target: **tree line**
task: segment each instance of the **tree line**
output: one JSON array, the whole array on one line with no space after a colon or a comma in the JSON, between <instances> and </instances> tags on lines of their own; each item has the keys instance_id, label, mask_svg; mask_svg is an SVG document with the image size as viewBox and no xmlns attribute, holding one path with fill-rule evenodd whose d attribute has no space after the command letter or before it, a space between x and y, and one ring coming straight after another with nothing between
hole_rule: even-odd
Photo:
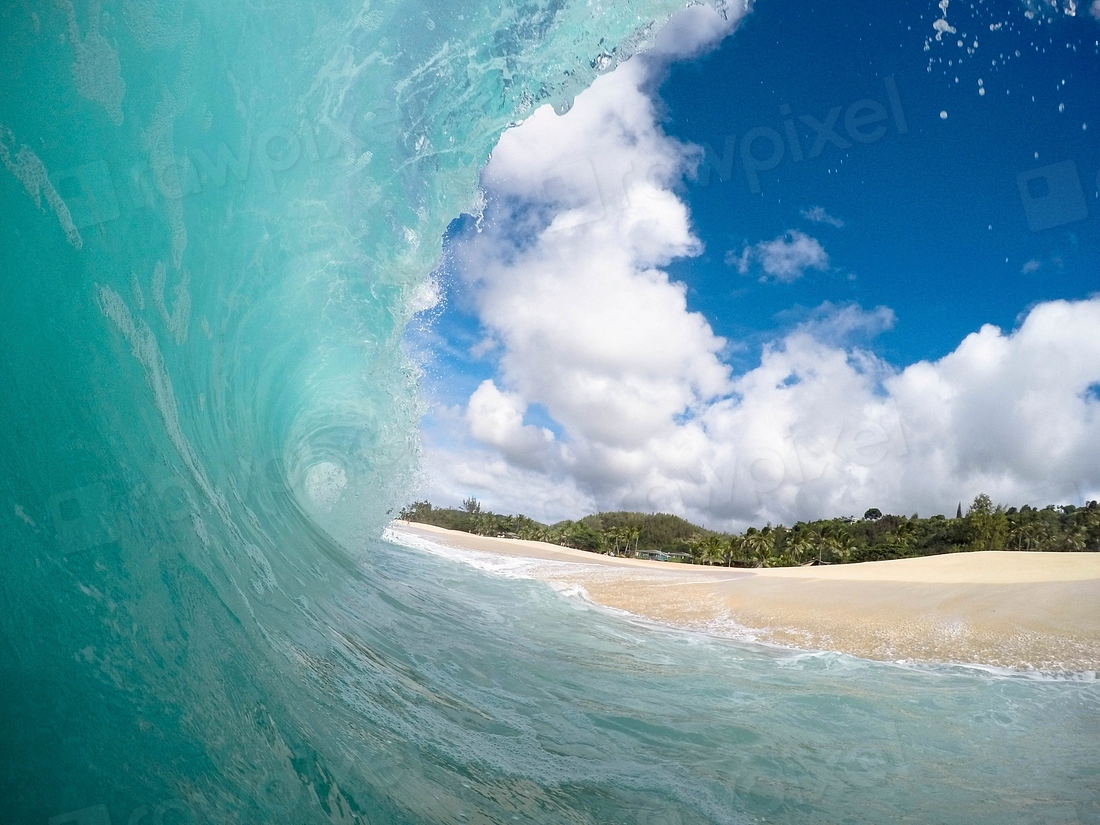
<instances>
[{"instance_id":1,"label":"tree line","mask_svg":"<svg viewBox=\"0 0 1100 825\"><path fill-rule=\"evenodd\" d=\"M884 514L876 508L867 509L862 518L846 517L748 529L740 534L711 531L673 515L629 512L603 512L547 526L524 515L501 515L483 511L477 499L467 499L461 508L436 508L426 501L415 502L402 509L399 518L480 535L541 541L593 552L624 556L641 556L657 552L687 555L693 563L746 567L766 567L863 562L971 551L1000 550L1059 552L1100 552L1100 504L1092 500L1084 506L1006 507L994 505L989 496L980 493L964 514L960 505L955 517Z\"/></svg>"}]
</instances>

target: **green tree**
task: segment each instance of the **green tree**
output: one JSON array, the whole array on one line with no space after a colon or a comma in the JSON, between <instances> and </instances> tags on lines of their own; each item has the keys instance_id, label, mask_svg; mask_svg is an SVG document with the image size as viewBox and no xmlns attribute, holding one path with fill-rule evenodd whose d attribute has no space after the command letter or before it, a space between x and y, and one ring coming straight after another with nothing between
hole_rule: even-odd
<instances>
[{"instance_id":1,"label":"green tree","mask_svg":"<svg viewBox=\"0 0 1100 825\"><path fill-rule=\"evenodd\" d=\"M702 563L705 555L705 538L704 534L700 532L696 532L687 539L687 545L688 551L691 555L693 563Z\"/></svg>"},{"instance_id":2,"label":"green tree","mask_svg":"<svg viewBox=\"0 0 1100 825\"><path fill-rule=\"evenodd\" d=\"M427 501L417 501L402 508L399 513L399 519L414 522L423 522L430 517L432 510L432 505Z\"/></svg>"},{"instance_id":3,"label":"green tree","mask_svg":"<svg viewBox=\"0 0 1100 825\"><path fill-rule=\"evenodd\" d=\"M488 514L481 514L480 512L474 515L471 532L477 535L488 536L492 536L496 535L496 527L495 520Z\"/></svg>"},{"instance_id":4,"label":"green tree","mask_svg":"<svg viewBox=\"0 0 1100 825\"><path fill-rule=\"evenodd\" d=\"M817 555L819 544L814 534L808 530L798 530L789 537L785 545L785 552L794 564L799 564L812 559Z\"/></svg>"},{"instance_id":5,"label":"green tree","mask_svg":"<svg viewBox=\"0 0 1100 825\"><path fill-rule=\"evenodd\" d=\"M607 550L622 555L636 555L639 549L689 552L698 563L713 564L742 560L764 566L798 564L816 556L821 561L843 563L972 550L1100 551L1100 504L1092 500L1083 506L1049 505L1039 510L1029 505L1005 509L983 494L977 496L965 515L953 520L939 514L926 518L885 515L873 520L870 510L862 520L836 519L797 524L792 528L778 527L750 528L742 535L720 535L672 515L619 512L589 515L576 522L566 520L549 527L520 514L512 516L483 512L480 503L470 496L461 508L434 508L429 501L417 501L400 508L400 518L490 536L508 536L546 541L593 551Z\"/></svg>"},{"instance_id":6,"label":"green tree","mask_svg":"<svg viewBox=\"0 0 1100 825\"><path fill-rule=\"evenodd\" d=\"M721 537L715 534L712 534L705 537L702 542L702 558L705 564L721 564L724 559L726 544Z\"/></svg>"},{"instance_id":7,"label":"green tree","mask_svg":"<svg viewBox=\"0 0 1100 825\"><path fill-rule=\"evenodd\" d=\"M600 532L604 540L605 551L612 555L618 555L620 545L622 537L622 528L618 527L614 527Z\"/></svg>"},{"instance_id":8,"label":"green tree","mask_svg":"<svg viewBox=\"0 0 1100 825\"><path fill-rule=\"evenodd\" d=\"M743 545L743 537L735 535L729 537L727 541L726 554L727 566L732 566L732 561L736 559L742 561L747 560L746 555L746 551Z\"/></svg>"},{"instance_id":9,"label":"green tree","mask_svg":"<svg viewBox=\"0 0 1100 825\"><path fill-rule=\"evenodd\" d=\"M1016 523L1011 529L1007 541L1007 548L1012 550L1027 551L1034 551L1038 547L1041 540L1041 532L1038 524L1032 522Z\"/></svg>"},{"instance_id":10,"label":"green tree","mask_svg":"<svg viewBox=\"0 0 1100 825\"><path fill-rule=\"evenodd\" d=\"M758 531L754 528L749 528L743 539L743 545L750 556L758 562L759 566L766 567L773 566L774 561L773 557L774 543L773 535L767 527L762 531Z\"/></svg>"},{"instance_id":11,"label":"green tree","mask_svg":"<svg viewBox=\"0 0 1100 825\"><path fill-rule=\"evenodd\" d=\"M604 536L583 522L573 522L562 533L561 542L567 546L592 552L599 552L604 548L606 541Z\"/></svg>"},{"instance_id":12,"label":"green tree","mask_svg":"<svg viewBox=\"0 0 1100 825\"><path fill-rule=\"evenodd\" d=\"M1061 549L1072 552L1081 552L1086 549L1088 541L1088 534L1085 528L1077 526L1073 527L1064 534Z\"/></svg>"},{"instance_id":13,"label":"green tree","mask_svg":"<svg viewBox=\"0 0 1100 825\"><path fill-rule=\"evenodd\" d=\"M989 496L983 493L977 496L968 511L966 517L971 549L978 550L1003 550L1009 533L1009 522L1002 507L994 507Z\"/></svg>"},{"instance_id":14,"label":"green tree","mask_svg":"<svg viewBox=\"0 0 1100 825\"><path fill-rule=\"evenodd\" d=\"M828 529L822 533L822 541L828 557L830 561L845 563L851 560L853 554L856 550L857 546L851 535L844 529L836 525L830 525Z\"/></svg>"}]
</instances>

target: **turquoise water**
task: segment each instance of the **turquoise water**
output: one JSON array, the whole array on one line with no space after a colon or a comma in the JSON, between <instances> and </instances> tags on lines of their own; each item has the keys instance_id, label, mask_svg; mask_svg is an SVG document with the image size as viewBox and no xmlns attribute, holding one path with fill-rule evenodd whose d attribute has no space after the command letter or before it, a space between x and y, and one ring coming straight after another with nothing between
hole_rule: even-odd
<instances>
[{"instance_id":1,"label":"turquoise water","mask_svg":"<svg viewBox=\"0 0 1100 825\"><path fill-rule=\"evenodd\" d=\"M477 172L504 127L546 101L562 107L594 74L639 46L677 2L348 3L60 2L7 4L0 19L0 246L2 374L0 456L0 821L13 823L648 822L1091 822L1100 820L1100 690L1091 678L1053 680L956 669L908 669L827 655L796 655L643 626L586 607L539 584L382 541L377 536L416 475L417 374L402 352L401 336L450 219L477 206Z\"/></svg>"}]
</instances>

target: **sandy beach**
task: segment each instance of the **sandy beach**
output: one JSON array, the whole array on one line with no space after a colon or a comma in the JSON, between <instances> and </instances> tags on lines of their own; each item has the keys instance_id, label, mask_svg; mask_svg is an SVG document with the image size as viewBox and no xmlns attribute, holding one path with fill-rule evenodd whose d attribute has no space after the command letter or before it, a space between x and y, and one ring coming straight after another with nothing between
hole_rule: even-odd
<instances>
[{"instance_id":1,"label":"sandy beach","mask_svg":"<svg viewBox=\"0 0 1100 825\"><path fill-rule=\"evenodd\" d=\"M678 627L751 637L763 642L816 650L833 650L872 659L968 663L1048 671L1100 671L1100 553L983 552L834 566L745 570L615 558L539 542L483 537L424 525L394 522L390 528L399 534L457 548L540 561L524 573L561 587L582 588L590 601Z\"/></svg>"}]
</instances>

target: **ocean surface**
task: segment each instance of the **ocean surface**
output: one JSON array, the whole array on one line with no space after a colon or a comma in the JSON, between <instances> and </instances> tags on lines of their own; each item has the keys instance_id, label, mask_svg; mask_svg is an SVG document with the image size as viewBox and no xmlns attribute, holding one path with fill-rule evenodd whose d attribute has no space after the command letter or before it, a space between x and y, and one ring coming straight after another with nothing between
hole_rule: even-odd
<instances>
[{"instance_id":1,"label":"ocean surface","mask_svg":"<svg viewBox=\"0 0 1100 825\"><path fill-rule=\"evenodd\" d=\"M6 4L0 12L0 348L0 823L48 825L291 823L1100 822L1100 687L1092 674L1058 676L870 663L827 653L803 654L664 629L600 610L514 571L488 569L430 548L401 547L378 538L417 476L417 373L401 346L412 313L432 302L426 276L436 266L448 221L479 208L478 173L502 130L546 102L564 110L573 94L645 43L678 2L590 3L570 0L311 3L57 0Z\"/></svg>"}]
</instances>

